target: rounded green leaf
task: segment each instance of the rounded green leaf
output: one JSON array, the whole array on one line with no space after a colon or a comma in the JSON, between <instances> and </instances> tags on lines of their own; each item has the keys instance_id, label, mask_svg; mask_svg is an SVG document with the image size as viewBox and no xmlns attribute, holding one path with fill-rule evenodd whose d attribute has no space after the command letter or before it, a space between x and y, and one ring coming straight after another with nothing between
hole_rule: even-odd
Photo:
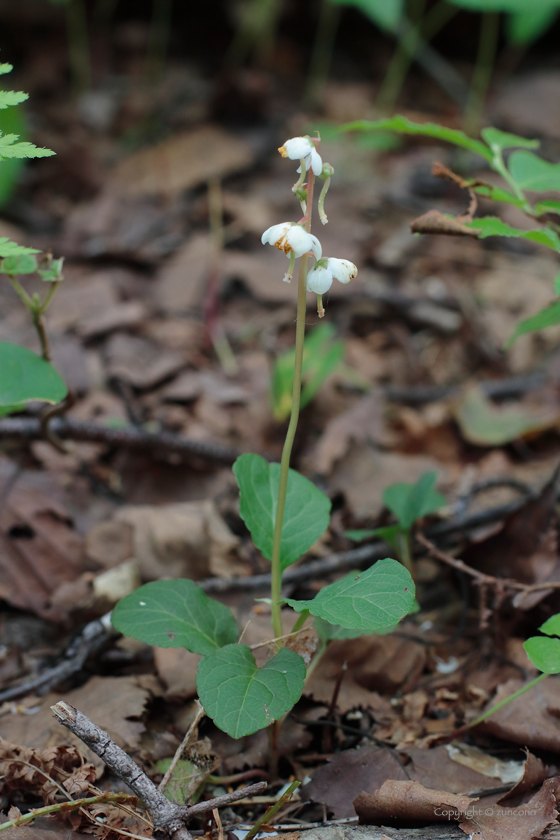
<instances>
[{"instance_id":1,"label":"rounded green leaf","mask_svg":"<svg viewBox=\"0 0 560 840\"><path fill-rule=\"evenodd\" d=\"M306 674L304 660L296 653L284 647L259 670L250 648L246 645L230 644L204 657L200 662L197 675L197 684L200 700L207 714L218 727L235 739L254 733L284 716L294 705L301 696Z\"/></svg>"},{"instance_id":2,"label":"rounded green leaf","mask_svg":"<svg viewBox=\"0 0 560 840\"><path fill-rule=\"evenodd\" d=\"M237 459L233 468L240 490L240 514L251 533L254 543L267 559L271 559L280 474L280 465L276 463L269 464L264 458L255 454L244 454ZM296 561L322 536L329 524L331 502L310 480L290 468L288 480L287 495L283 521L280 558L282 570Z\"/></svg>"},{"instance_id":3,"label":"rounded green leaf","mask_svg":"<svg viewBox=\"0 0 560 840\"><path fill-rule=\"evenodd\" d=\"M205 655L236 641L238 633L235 619L228 607L212 599L191 580L180 579L172 581L161 581L145 584L121 600L114 608L111 619L113 626L121 633L149 644L165 648L185 648L194 653Z\"/></svg>"},{"instance_id":4,"label":"rounded green leaf","mask_svg":"<svg viewBox=\"0 0 560 840\"><path fill-rule=\"evenodd\" d=\"M334 583L321 589L312 601L285 600L297 613L307 609L313 615L344 628L360 630L364 633L376 633L384 631L387 627L397 624L402 618L413 610L415 601L415 587L410 573L396 560L386 558L377 562L365 572L353 573Z\"/></svg>"},{"instance_id":5,"label":"rounded green leaf","mask_svg":"<svg viewBox=\"0 0 560 840\"><path fill-rule=\"evenodd\" d=\"M535 191L560 191L560 163L551 163L528 151L514 151L508 161L508 167L511 174L521 189Z\"/></svg>"},{"instance_id":6,"label":"rounded green leaf","mask_svg":"<svg viewBox=\"0 0 560 840\"><path fill-rule=\"evenodd\" d=\"M383 502L396 517L401 527L408 531L415 521L441 508L446 502L445 498L434 489L437 479L437 473L432 471L423 474L416 483L396 483L387 487L383 493ZM387 535L381 534L382 538L387 539Z\"/></svg>"},{"instance_id":7,"label":"rounded green leaf","mask_svg":"<svg viewBox=\"0 0 560 840\"><path fill-rule=\"evenodd\" d=\"M545 637L532 637L525 641L523 646L530 660L538 669L544 673L553 674L560 673L560 639Z\"/></svg>"},{"instance_id":8,"label":"rounded green leaf","mask_svg":"<svg viewBox=\"0 0 560 840\"><path fill-rule=\"evenodd\" d=\"M542 633L549 635L560 636L560 613L552 616L548 619L544 623L539 629Z\"/></svg>"},{"instance_id":9,"label":"rounded green leaf","mask_svg":"<svg viewBox=\"0 0 560 840\"><path fill-rule=\"evenodd\" d=\"M7 342L0 342L0 407L11 406L14 410L18 410L29 401L43 401L55 404L61 401L67 395L67 388L61 376L52 365L27 348Z\"/></svg>"}]
</instances>

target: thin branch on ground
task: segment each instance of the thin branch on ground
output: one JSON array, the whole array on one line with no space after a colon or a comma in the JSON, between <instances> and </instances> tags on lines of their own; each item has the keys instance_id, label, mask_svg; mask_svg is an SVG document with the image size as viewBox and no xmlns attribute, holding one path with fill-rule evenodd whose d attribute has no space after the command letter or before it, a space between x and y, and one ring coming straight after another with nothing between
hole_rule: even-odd
<instances>
[{"instance_id":1,"label":"thin branch on ground","mask_svg":"<svg viewBox=\"0 0 560 840\"><path fill-rule=\"evenodd\" d=\"M551 581L532 584L525 584L513 579L497 577L481 572L467 565L460 559L440 550L422 534L417 534L416 538L429 552L435 558L456 570L468 575L476 581L478 585L497 588L513 590L519 592L528 593L550 589L560 589L560 581Z\"/></svg>"},{"instance_id":2,"label":"thin branch on ground","mask_svg":"<svg viewBox=\"0 0 560 840\"><path fill-rule=\"evenodd\" d=\"M192 836L186 827L190 820L196 816L230 804L262 792L267 786L266 782L261 782L192 806L171 803L130 757L101 729L84 714L66 702L62 701L51 707L57 721L67 728L104 761L107 766L143 801L145 807L152 817L155 831L169 840L191 840Z\"/></svg>"},{"instance_id":3,"label":"thin branch on ground","mask_svg":"<svg viewBox=\"0 0 560 840\"><path fill-rule=\"evenodd\" d=\"M198 729L198 724L205 715L204 709L198 700L196 700L197 708L196 714L187 731L181 743L177 749L173 758L159 785L158 790L163 792L171 779L174 769L192 740L197 737Z\"/></svg>"},{"instance_id":4,"label":"thin branch on ground","mask_svg":"<svg viewBox=\"0 0 560 840\"><path fill-rule=\"evenodd\" d=\"M150 432L130 426L122 428L111 428L97 423L80 421L66 417L53 417L49 424L49 430L61 440L96 442L135 450L158 451L181 453L229 464L233 463L242 452L217 444L195 441L167 431ZM0 419L0 439L27 440L45 439L40 418L30 417L8 417Z\"/></svg>"}]
</instances>

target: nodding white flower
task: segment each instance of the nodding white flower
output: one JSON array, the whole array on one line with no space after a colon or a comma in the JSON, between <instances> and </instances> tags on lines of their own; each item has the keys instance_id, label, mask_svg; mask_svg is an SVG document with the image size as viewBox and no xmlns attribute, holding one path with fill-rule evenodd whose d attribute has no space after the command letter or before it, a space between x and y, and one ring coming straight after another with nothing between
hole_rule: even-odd
<instances>
[{"instance_id":1,"label":"nodding white flower","mask_svg":"<svg viewBox=\"0 0 560 840\"><path fill-rule=\"evenodd\" d=\"M306 286L308 291L314 292L318 295L325 294L330 288L335 277L339 282L346 284L357 276L358 270L356 266L347 260L332 258L319 260L308 274Z\"/></svg>"},{"instance_id":2,"label":"nodding white flower","mask_svg":"<svg viewBox=\"0 0 560 840\"><path fill-rule=\"evenodd\" d=\"M307 232L302 225L291 222L284 222L270 227L262 235L262 243L272 245L283 252L287 255L293 254L297 259L310 251L314 254L316 259L320 259L322 255L322 249L319 241L317 237Z\"/></svg>"},{"instance_id":3,"label":"nodding white flower","mask_svg":"<svg viewBox=\"0 0 560 840\"><path fill-rule=\"evenodd\" d=\"M305 160L305 170L311 168L315 176L320 176L322 172L323 166L322 160L316 149L315 145L310 138L306 136L293 138L285 142L278 150L283 157L293 160Z\"/></svg>"}]
</instances>

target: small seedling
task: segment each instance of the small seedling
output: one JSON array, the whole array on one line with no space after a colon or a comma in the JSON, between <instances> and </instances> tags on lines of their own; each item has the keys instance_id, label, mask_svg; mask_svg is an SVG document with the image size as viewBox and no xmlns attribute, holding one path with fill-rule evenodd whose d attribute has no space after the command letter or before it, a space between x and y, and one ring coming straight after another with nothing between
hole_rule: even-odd
<instances>
[{"instance_id":1,"label":"small seedling","mask_svg":"<svg viewBox=\"0 0 560 840\"><path fill-rule=\"evenodd\" d=\"M305 339L302 372L301 409L310 403L326 380L341 366L345 348L342 341L334 339L335 330L329 323L318 327ZM292 393L295 358L295 350L289 350L278 358L274 365L271 383L271 401L275 418L281 422L291 415Z\"/></svg>"},{"instance_id":2,"label":"small seedling","mask_svg":"<svg viewBox=\"0 0 560 840\"><path fill-rule=\"evenodd\" d=\"M452 733L452 738L482 723L495 713L531 689L550 675L560 673L560 613L549 618L538 630L545 635L531 637L525 641L523 646L528 657L534 666L542 673L513 693L483 713L474 720Z\"/></svg>"},{"instance_id":3,"label":"small seedling","mask_svg":"<svg viewBox=\"0 0 560 840\"><path fill-rule=\"evenodd\" d=\"M384 504L395 516L397 520L396 524L370 530L362 529L350 530L346 532L346 536L353 540L358 541L373 537L379 537L388 543L395 551L401 561L412 574L413 565L411 547L411 529L416 521L434 512L446 504L446 499L434 489L438 475L434 472L427 472L415 483L396 483L385 488L382 496Z\"/></svg>"},{"instance_id":4,"label":"small seedling","mask_svg":"<svg viewBox=\"0 0 560 840\"><path fill-rule=\"evenodd\" d=\"M4 237L0 237L0 273L5 275L31 316L41 344L42 357L24 347L8 342L0 342L0 417L20 411L31 401L58 403L67 395L67 388L62 378L50 363L50 350L43 316L62 280L62 259L53 260L49 255L38 261L36 255L40 253L37 249L21 246ZM37 147L31 143L19 140L18 135L0 133L0 161L10 161L49 156L55 154L51 150ZM36 293L30 296L25 290L17 277L36 273L49 287L44 297ZM0 91L0 110L15 106L29 98L26 93L19 91ZM9 73L14 68L9 64L0 64L0 75Z\"/></svg>"},{"instance_id":5,"label":"small seedling","mask_svg":"<svg viewBox=\"0 0 560 840\"><path fill-rule=\"evenodd\" d=\"M473 199L478 195L513 206L524 212L530 221L529 228L516 228L493 216L472 218L471 211L457 218L433 211L417 221L424 219L424 225L415 232L472 235L481 239L494 236L526 239L545 246L560 254L560 201L555 199L532 197L536 193L560 192L560 163L551 163L535 154L533 150L540 146L540 141L521 137L490 127L481 130L482 140L474 139L461 131L431 123L417 124L399 115L392 118L372 122L364 121L353 122L341 127L340 131L359 131L366 132L389 131L405 134L430 137L447 142L482 157L490 168L502 178L505 186L497 186L479 179L464 179L437 164L437 173L450 178L470 193ZM509 348L520 335L560 324L560 299L536 314L519 323L505 346ZM553 296L560 297L560 272L553 282ZM438 225L431 227L435 213ZM507 150L509 154L506 161L504 154Z\"/></svg>"},{"instance_id":6,"label":"small seedling","mask_svg":"<svg viewBox=\"0 0 560 840\"><path fill-rule=\"evenodd\" d=\"M282 599L282 572L298 560L323 535L329 524L331 502L311 481L288 467L301 405L306 306L306 290L317 294L318 315L324 315L323 298L334 278L346 284L358 271L348 260L323 257L320 241L310 233L315 178L323 178L324 186L319 199L319 216L325 224L324 199L334 169L321 161L317 148L318 142L302 136L289 141L279 150L284 157L300 160L300 177L293 189L305 214L299 222L283 222L266 230L261 240L274 246L290 258L284 281L291 282L296 258L300 258L295 348L290 364L293 374L289 424L280 464L270 463L257 454L244 454L237 459L233 469L240 491L240 514L250 532L255 545L271 563L271 620L274 637L270 643L271 657L259 668L250 647L238 642L238 627L229 608L209 598L200 587L190 580L163 581L146 584L117 603L111 620L118 631L155 646L184 648L202 656L197 672L197 687L204 710L217 726L237 739L280 721L301 697L305 681L332 639L386 631L414 609L414 585L410 572L392 558L381 560L365 572L353 573L323 588L313 600ZM281 610L285 603L298 614L291 632L297 634L310 614L316 618L321 644L308 668L300 655L286 647ZM309 357L307 391L312 394L332 364ZM316 330L306 348L319 350L328 333ZM311 270L306 270L310 251L317 261ZM332 357L338 359L339 347Z\"/></svg>"}]
</instances>

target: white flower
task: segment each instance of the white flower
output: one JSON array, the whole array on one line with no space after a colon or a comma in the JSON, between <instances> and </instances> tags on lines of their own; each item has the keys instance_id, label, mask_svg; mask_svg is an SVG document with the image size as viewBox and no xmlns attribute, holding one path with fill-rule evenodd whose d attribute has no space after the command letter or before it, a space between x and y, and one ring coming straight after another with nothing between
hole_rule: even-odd
<instances>
[{"instance_id":1,"label":"white flower","mask_svg":"<svg viewBox=\"0 0 560 840\"><path fill-rule=\"evenodd\" d=\"M267 229L262 236L262 243L272 245L289 256L293 253L296 259L311 251L317 260L321 258L322 254L322 249L319 240L313 235L307 232L302 226L292 222L287 222L275 225Z\"/></svg>"},{"instance_id":2,"label":"white flower","mask_svg":"<svg viewBox=\"0 0 560 840\"><path fill-rule=\"evenodd\" d=\"M306 286L307 290L319 295L325 294L330 288L334 278L345 284L356 277L358 271L355 265L350 262L351 261L334 258L319 261L308 274Z\"/></svg>"},{"instance_id":3,"label":"white flower","mask_svg":"<svg viewBox=\"0 0 560 840\"><path fill-rule=\"evenodd\" d=\"M292 160L299 160L304 159L306 171L310 168L316 176L320 176L323 168L322 160L316 149L315 145L309 137L297 137L286 141L284 145L278 149L282 157L286 157ZM300 168L296 171L300 172Z\"/></svg>"}]
</instances>

